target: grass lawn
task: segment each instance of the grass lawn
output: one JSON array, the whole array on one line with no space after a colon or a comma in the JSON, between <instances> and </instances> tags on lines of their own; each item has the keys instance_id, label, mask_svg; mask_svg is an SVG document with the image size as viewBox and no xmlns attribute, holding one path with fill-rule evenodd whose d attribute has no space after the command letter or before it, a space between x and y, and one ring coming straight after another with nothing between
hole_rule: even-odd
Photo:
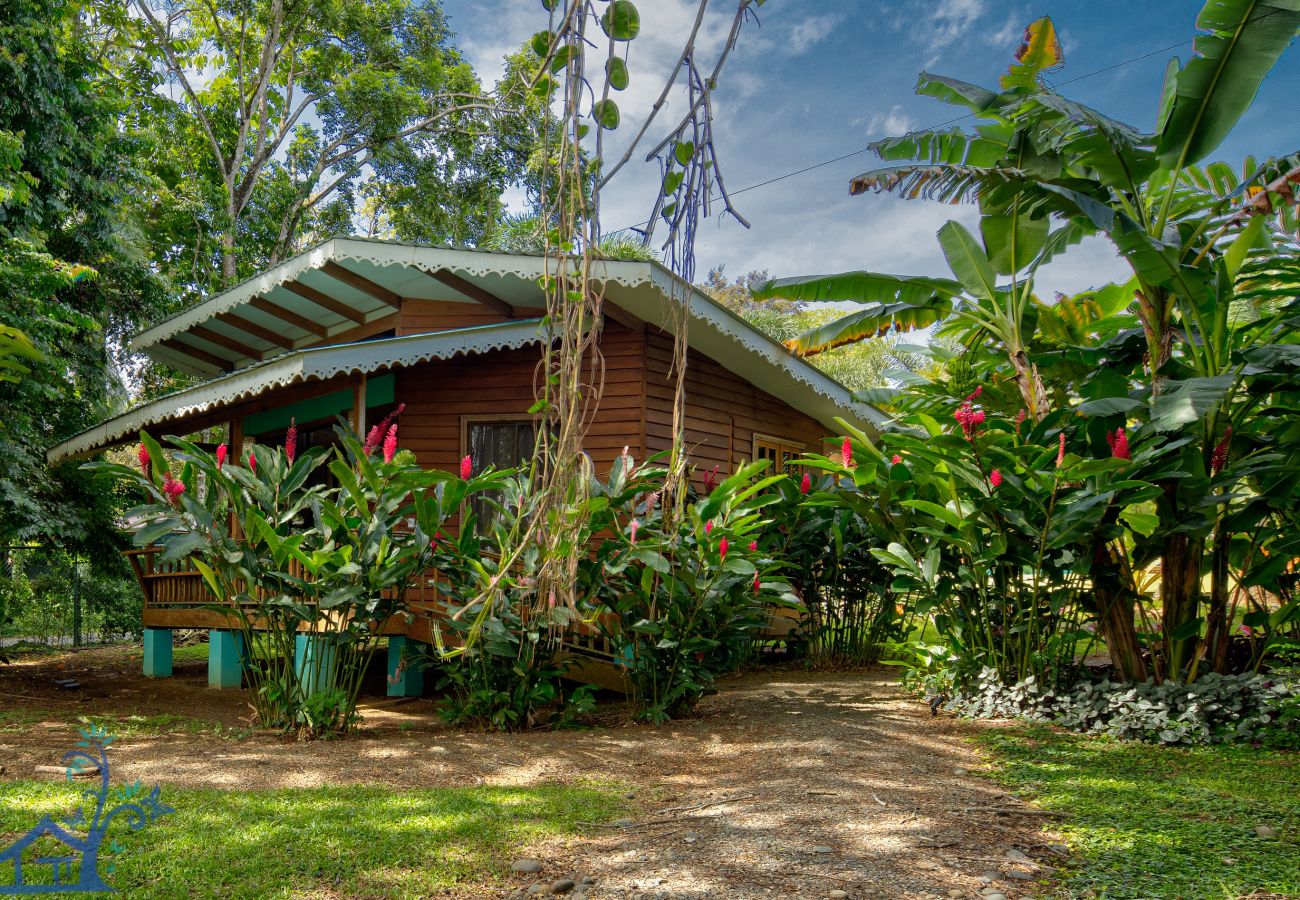
<instances>
[{"instance_id":1,"label":"grass lawn","mask_svg":"<svg viewBox=\"0 0 1300 900\"><path fill-rule=\"evenodd\" d=\"M121 816L109 832L124 848L117 857L106 857L100 871L124 896L146 898L209 896L286 898L293 897L416 897L436 895L469 882L491 887L527 843L553 837L577 836L584 830L578 822L605 821L629 810L618 785L587 784L522 788L474 787L402 791L354 787L278 790L268 792L164 789L162 800L177 810L137 833L129 833ZM61 783L15 782L0 786L0 847L8 846L47 812L58 817L76 808L78 788Z\"/></svg>"},{"instance_id":2,"label":"grass lawn","mask_svg":"<svg viewBox=\"0 0 1300 900\"><path fill-rule=\"evenodd\" d=\"M1061 875L1074 896L1090 891L1104 898L1233 898L1259 891L1300 897L1300 754L1220 747L1185 750L1058 733L1041 726L986 732L979 738L995 767L995 777L1045 808L1069 814L1059 828L1077 854L1078 864ZM1277 840L1260 839L1255 826L1268 825L1280 834Z\"/></svg>"}]
</instances>

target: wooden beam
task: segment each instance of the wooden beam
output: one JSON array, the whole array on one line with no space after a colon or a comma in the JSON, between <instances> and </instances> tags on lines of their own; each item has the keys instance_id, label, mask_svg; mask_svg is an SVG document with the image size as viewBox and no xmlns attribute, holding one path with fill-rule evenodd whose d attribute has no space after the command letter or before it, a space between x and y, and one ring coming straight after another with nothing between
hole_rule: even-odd
<instances>
[{"instance_id":1,"label":"wooden beam","mask_svg":"<svg viewBox=\"0 0 1300 900\"><path fill-rule=\"evenodd\" d=\"M248 304L267 314L286 322L323 339L327 337L327 329L323 325L277 305L263 297L253 297Z\"/></svg>"},{"instance_id":2,"label":"wooden beam","mask_svg":"<svg viewBox=\"0 0 1300 900\"><path fill-rule=\"evenodd\" d=\"M233 363L230 361L188 344L174 338L169 338L158 342L163 346L182 354L187 355L206 363L221 371L229 371L233 369Z\"/></svg>"},{"instance_id":3,"label":"wooden beam","mask_svg":"<svg viewBox=\"0 0 1300 900\"><path fill-rule=\"evenodd\" d=\"M232 351L240 355L261 362L264 358L264 354L241 342L211 330L204 326L196 325L187 330L189 334Z\"/></svg>"},{"instance_id":4,"label":"wooden beam","mask_svg":"<svg viewBox=\"0 0 1300 900\"><path fill-rule=\"evenodd\" d=\"M604 298L600 304L601 311L605 317L625 327L634 332L641 332L645 324L639 319Z\"/></svg>"},{"instance_id":5,"label":"wooden beam","mask_svg":"<svg viewBox=\"0 0 1300 900\"><path fill-rule=\"evenodd\" d=\"M294 349L294 343L292 339L283 334L273 331L255 323L233 312L225 312L216 314L216 319L232 327L285 349Z\"/></svg>"},{"instance_id":6,"label":"wooden beam","mask_svg":"<svg viewBox=\"0 0 1300 900\"><path fill-rule=\"evenodd\" d=\"M353 394L352 407L349 418L354 431L357 435L364 438L367 425L366 421L367 389L368 378L363 372L353 384Z\"/></svg>"},{"instance_id":7,"label":"wooden beam","mask_svg":"<svg viewBox=\"0 0 1300 900\"><path fill-rule=\"evenodd\" d=\"M325 274L366 294L396 309L401 307L402 297L394 292L354 272L331 260L324 263L322 270Z\"/></svg>"},{"instance_id":8,"label":"wooden beam","mask_svg":"<svg viewBox=\"0 0 1300 900\"><path fill-rule=\"evenodd\" d=\"M357 324L365 324L365 314L326 294L314 288L296 281L289 281L281 284L283 288Z\"/></svg>"},{"instance_id":9,"label":"wooden beam","mask_svg":"<svg viewBox=\"0 0 1300 900\"><path fill-rule=\"evenodd\" d=\"M443 270L431 271L419 269L432 278L496 312L508 318L515 318L515 311L512 305L475 284L453 273Z\"/></svg>"}]
</instances>

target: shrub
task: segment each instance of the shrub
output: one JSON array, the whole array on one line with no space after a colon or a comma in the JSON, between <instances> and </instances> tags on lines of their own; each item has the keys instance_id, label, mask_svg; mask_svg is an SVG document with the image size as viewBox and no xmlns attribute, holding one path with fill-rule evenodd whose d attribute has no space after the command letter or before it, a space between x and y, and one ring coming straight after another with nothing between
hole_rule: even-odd
<instances>
[{"instance_id":1,"label":"shrub","mask_svg":"<svg viewBox=\"0 0 1300 900\"><path fill-rule=\"evenodd\" d=\"M1300 682L1278 680L1257 674L1233 675L1207 674L1191 684L1170 682L1118 683L1108 680L1078 683L1068 689L1044 690L1033 677L1007 687L994 670L985 668L971 686L945 705L948 709L967 716L985 718L1016 718L1052 724L1078 732L1175 745L1258 742L1274 746L1294 746L1300 721Z\"/></svg>"}]
</instances>

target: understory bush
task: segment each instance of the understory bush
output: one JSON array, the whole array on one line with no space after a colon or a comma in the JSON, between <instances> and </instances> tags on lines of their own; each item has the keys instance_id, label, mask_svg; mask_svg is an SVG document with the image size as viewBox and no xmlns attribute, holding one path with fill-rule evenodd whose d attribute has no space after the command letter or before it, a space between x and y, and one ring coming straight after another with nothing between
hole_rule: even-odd
<instances>
[{"instance_id":1,"label":"understory bush","mask_svg":"<svg viewBox=\"0 0 1300 900\"><path fill-rule=\"evenodd\" d=\"M1175 745L1251 742L1282 748L1300 746L1300 682L1255 674L1225 675L1210 672L1191 684L1168 682L1117 683L1108 679L1080 682L1064 689L1046 689L1031 677L1008 687L995 670L985 669L970 686L947 703L945 708L966 716L981 718L1016 718L1055 725L1072 731Z\"/></svg>"}]
</instances>

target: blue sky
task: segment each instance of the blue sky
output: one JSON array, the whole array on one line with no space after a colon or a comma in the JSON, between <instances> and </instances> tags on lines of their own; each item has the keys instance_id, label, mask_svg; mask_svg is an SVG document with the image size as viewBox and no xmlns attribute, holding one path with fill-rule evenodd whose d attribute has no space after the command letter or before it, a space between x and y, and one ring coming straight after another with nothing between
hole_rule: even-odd
<instances>
[{"instance_id":1,"label":"blue sky","mask_svg":"<svg viewBox=\"0 0 1300 900\"><path fill-rule=\"evenodd\" d=\"M1027 22L1044 13L1054 17L1065 51L1065 67L1051 77L1054 84L1074 79L1192 38L1200 0L1042 0L1034 4L994 0L769 0L760 11L761 26L747 25L718 89L715 129L726 179L733 191L864 148L871 140L952 119L960 111L912 92L921 68L991 86L1005 68ZM735 202L754 227L747 231L731 220L704 223L697 242L699 271L725 262L729 275L762 268L777 276L864 269L911 274L946 273L933 233L950 217L974 222L973 209L876 196L848 197L848 180L878 163L873 154L865 153L737 196ZM676 58L697 5L693 0L640 0L643 34L631 47L632 86L620 99L625 119L617 134L625 138L635 131ZM486 81L498 74L502 55L546 25L540 0L443 0L460 43ZM1300 130L1294 125L1294 98L1300 86L1300 51L1293 47L1266 81L1252 110L1214 157L1237 162L1247 153L1264 156L1300 150ZM1189 43L1063 86L1062 92L1140 127L1152 127L1163 67L1170 56L1190 54ZM1120 271L1107 245L1097 241L1079 246L1039 278L1041 292L1077 290L1105 282ZM627 167L603 198L603 225L607 231L644 221L653 198L658 173L650 164ZM728 0L714 0L702 49L709 60L724 38L736 5Z\"/></svg>"}]
</instances>

